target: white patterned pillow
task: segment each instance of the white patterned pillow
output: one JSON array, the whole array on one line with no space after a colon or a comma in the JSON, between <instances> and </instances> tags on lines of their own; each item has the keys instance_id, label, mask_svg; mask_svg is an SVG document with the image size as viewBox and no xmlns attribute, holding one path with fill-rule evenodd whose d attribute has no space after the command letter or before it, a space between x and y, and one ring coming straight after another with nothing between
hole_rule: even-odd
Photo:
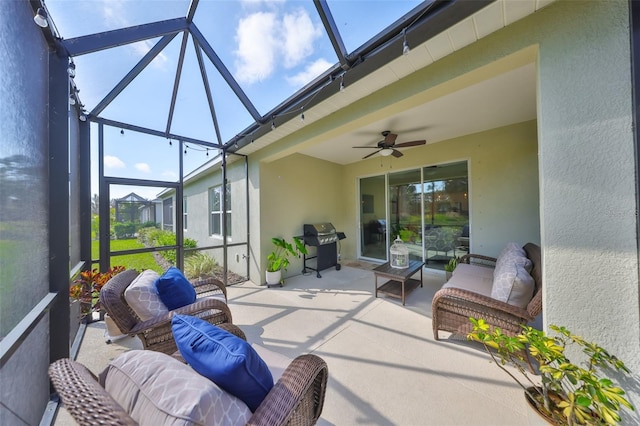
<instances>
[{"instance_id":1,"label":"white patterned pillow","mask_svg":"<svg viewBox=\"0 0 640 426\"><path fill-rule=\"evenodd\" d=\"M155 281L159 278L159 274L152 270L145 270L137 277L133 281L127 288L124 293L125 300L141 320L145 321L168 312L167 308L161 300L154 285Z\"/></svg>"},{"instance_id":2,"label":"white patterned pillow","mask_svg":"<svg viewBox=\"0 0 640 426\"><path fill-rule=\"evenodd\" d=\"M145 350L131 350L115 358L100 376L101 382L107 391L127 412L131 417L141 425L230 425L246 425L252 413L242 401L222 390L213 382L195 372L191 367L163 353Z\"/></svg>"},{"instance_id":3,"label":"white patterned pillow","mask_svg":"<svg viewBox=\"0 0 640 426\"><path fill-rule=\"evenodd\" d=\"M508 263L515 262L521 265L525 268L527 272L530 272L532 268L532 264L531 260L527 258L525 250L520 246L516 243L510 241L505 247L499 255L496 261L496 269L502 268L503 264Z\"/></svg>"},{"instance_id":4,"label":"white patterned pillow","mask_svg":"<svg viewBox=\"0 0 640 426\"><path fill-rule=\"evenodd\" d=\"M521 263L513 262L504 262L495 268L491 297L493 298L525 309L532 297L535 289L535 282L529 273Z\"/></svg>"}]
</instances>

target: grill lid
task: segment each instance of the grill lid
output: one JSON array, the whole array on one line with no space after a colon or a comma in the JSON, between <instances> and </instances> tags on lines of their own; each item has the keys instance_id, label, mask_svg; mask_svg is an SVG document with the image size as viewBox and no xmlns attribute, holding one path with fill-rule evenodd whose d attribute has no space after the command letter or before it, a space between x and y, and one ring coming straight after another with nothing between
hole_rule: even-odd
<instances>
[{"instance_id":1,"label":"grill lid","mask_svg":"<svg viewBox=\"0 0 640 426\"><path fill-rule=\"evenodd\" d=\"M305 224L303 228L304 234L306 236L328 236L334 234L336 234L336 230L334 226L330 223L318 223L316 224Z\"/></svg>"}]
</instances>

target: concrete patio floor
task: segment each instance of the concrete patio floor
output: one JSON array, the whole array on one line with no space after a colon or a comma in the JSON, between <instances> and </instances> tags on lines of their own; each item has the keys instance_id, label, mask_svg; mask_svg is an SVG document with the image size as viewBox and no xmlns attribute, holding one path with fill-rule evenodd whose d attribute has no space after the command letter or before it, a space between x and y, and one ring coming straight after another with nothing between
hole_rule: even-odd
<instances>
[{"instance_id":1,"label":"concrete patio floor","mask_svg":"<svg viewBox=\"0 0 640 426\"><path fill-rule=\"evenodd\" d=\"M507 375L494 365L482 348L470 342L450 337L440 341L434 341L431 325L431 299L445 281L444 272L424 270L423 285L407 296L406 307L399 300L384 296L374 297L374 278L372 270L343 266L339 272L333 269L322 271L322 278L316 278L315 273L287 279L283 288L268 288L249 282L228 287L228 301L235 324L242 328L250 342L257 343L291 358L303 353L313 353L323 358L329 366L329 382L322 416L318 425L526 425L528 408L521 390ZM88 327L77 359L98 374L115 356L132 348L141 348L138 338L124 338L109 344L105 343L103 321ZM75 424L62 408L55 425Z\"/></svg>"}]
</instances>

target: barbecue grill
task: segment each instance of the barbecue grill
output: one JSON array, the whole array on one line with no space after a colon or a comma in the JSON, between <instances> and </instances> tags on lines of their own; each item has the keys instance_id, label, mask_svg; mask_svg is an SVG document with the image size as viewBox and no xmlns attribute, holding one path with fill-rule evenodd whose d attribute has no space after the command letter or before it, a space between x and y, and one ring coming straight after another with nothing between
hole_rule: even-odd
<instances>
[{"instance_id":1,"label":"barbecue grill","mask_svg":"<svg viewBox=\"0 0 640 426\"><path fill-rule=\"evenodd\" d=\"M307 246L316 247L316 256L311 256L303 255L304 266L303 273L306 273L308 269L316 271L317 278L321 278L320 270L321 271L335 266L336 270L340 270L342 266L338 263L337 248L337 242L347 237L343 232L337 232L334 226L330 223L319 223L317 224L304 224L303 229L304 234L301 238ZM308 266L307 261L316 259L316 268Z\"/></svg>"}]
</instances>

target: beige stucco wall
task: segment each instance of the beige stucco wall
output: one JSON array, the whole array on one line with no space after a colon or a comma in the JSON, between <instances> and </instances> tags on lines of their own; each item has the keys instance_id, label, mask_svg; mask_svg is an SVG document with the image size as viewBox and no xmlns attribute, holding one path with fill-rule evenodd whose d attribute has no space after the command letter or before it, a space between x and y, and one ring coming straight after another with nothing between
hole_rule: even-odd
<instances>
[{"instance_id":1,"label":"beige stucco wall","mask_svg":"<svg viewBox=\"0 0 640 426\"><path fill-rule=\"evenodd\" d=\"M580 2L577 6L561 4L547 18L551 28L543 35L540 47L540 108L539 112L542 208L545 277L547 284L544 300L546 323L566 324L572 331L592 337L627 361L636 372L640 372L640 324L639 311L635 176L632 118L628 4L624 2Z\"/></svg>"},{"instance_id":2,"label":"beige stucco wall","mask_svg":"<svg viewBox=\"0 0 640 426\"><path fill-rule=\"evenodd\" d=\"M358 178L379 175L426 166L464 160L469 161L471 211L472 247L476 252L497 255L507 241L515 241L523 244L529 241L540 243L536 121L531 121L408 150L402 158L376 158L344 166L298 154L262 164L260 171L261 191L261 241L268 241L275 236L289 238L302 234L303 223L331 222L337 230L346 232L347 238L341 242L341 256L345 259L356 259L359 233L358 211L359 201ZM302 269L300 260L292 263L287 275L299 274ZM271 251L271 244L265 244L261 260ZM383 203L385 197L373 197Z\"/></svg>"},{"instance_id":3,"label":"beige stucco wall","mask_svg":"<svg viewBox=\"0 0 640 426\"><path fill-rule=\"evenodd\" d=\"M260 233L262 244L261 265L266 261L266 257L273 247L270 242L272 237L281 237L291 242L293 237L302 235L304 223L313 223L330 222L340 231L344 226L344 207L342 203L343 181L343 168L333 163L298 154L295 154L278 160L261 164L260 173L261 190L260 195L261 210L260 214L261 224ZM300 274L303 266L301 259L291 259L291 263L285 276ZM259 277L263 281L264 265Z\"/></svg>"},{"instance_id":4,"label":"beige stucco wall","mask_svg":"<svg viewBox=\"0 0 640 426\"><path fill-rule=\"evenodd\" d=\"M191 179L184 185L183 196L187 198L187 228L184 232L184 238L190 238L197 241L198 247L220 246L224 243L222 237L209 235L209 189L222 184L222 172L219 164L207 173L200 175L195 179ZM247 242L247 233L246 184L244 160L231 163L227 167L227 178L231 186L231 212L232 218L231 237L227 239L227 244L233 244ZM246 256L248 252L247 245L228 247L227 265L229 270L243 277L247 276ZM213 257L221 266L224 261L222 249L213 249L206 252ZM175 206L175 192L171 192L169 196L173 197Z\"/></svg>"},{"instance_id":5,"label":"beige stucco wall","mask_svg":"<svg viewBox=\"0 0 640 426\"><path fill-rule=\"evenodd\" d=\"M386 114L400 111L454 89L455 85L515 66L513 62L535 62L538 69L538 152L540 211L540 240L543 248L544 322L565 325L574 332L603 345L626 361L634 372L640 372L640 320L634 150L632 120L628 1L557 1L544 9L426 67L348 107L283 139L279 148L287 155L298 144L307 144L343 131L353 130ZM479 233L481 209L488 193L479 189L477 179L492 179L493 185L482 183L486 187L499 188L505 177L482 169L471 161L473 231ZM355 177L371 172L363 162L344 171L344 209L335 226L347 225L354 220L356 204ZM258 223L260 237L252 239L252 244L262 247L260 238L269 234L265 229L273 219L272 208L264 210L269 201L262 196L253 201L264 203ZM274 169L253 173L263 188L274 183ZM252 167L263 167L261 160L275 156L278 150L277 145L255 156ZM496 249L483 234L474 235L474 249ZM631 382L626 386L634 403L640 407L640 386ZM287 231L293 234L300 223L298 215ZM451 152L446 160L462 159L472 153L460 155ZM353 238L344 243L354 253ZM435 153L439 150L435 146L421 148ZM330 213L341 212L338 206L329 208ZM637 414L631 423L640 422ZM409 167L399 162L397 168ZM330 172L338 167L329 165Z\"/></svg>"},{"instance_id":6,"label":"beige stucco wall","mask_svg":"<svg viewBox=\"0 0 640 426\"><path fill-rule=\"evenodd\" d=\"M536 122L531 121L406 150L404 156L399 159L374 157L345 167L343 186L346 230L352 235L343 242L343 249L348 257L356 256L358 229L358 178L457 161L468 161L469 174L470 220L472 251L496 256L507 242L514 241L524 245L527 241L540 243L539 224L537 142Z\"/></svg>"}]
</instances>

